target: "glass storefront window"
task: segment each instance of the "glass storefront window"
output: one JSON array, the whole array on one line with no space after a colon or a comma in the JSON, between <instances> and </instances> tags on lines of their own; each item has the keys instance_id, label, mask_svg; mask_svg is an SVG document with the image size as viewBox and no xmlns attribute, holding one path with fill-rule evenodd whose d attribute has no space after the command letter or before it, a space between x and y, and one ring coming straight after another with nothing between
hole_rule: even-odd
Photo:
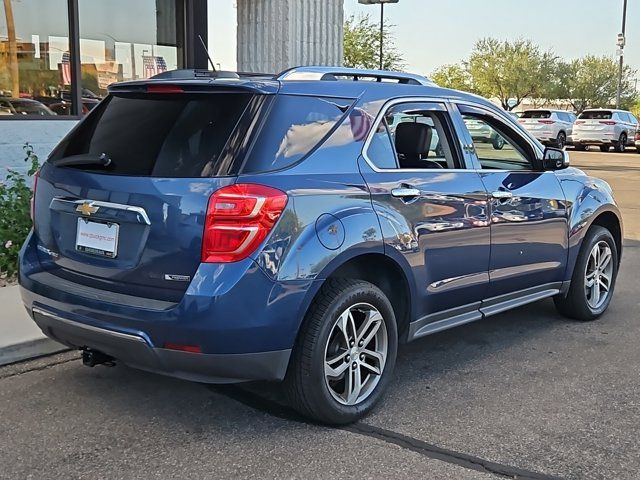
<instances>
[{"instance_id":1,"label":"glass storefront window","mask_svg":"<svg viewBox=\"0 0 640 480\"><path fill-rule=\"evenodd\" d=\"M48 117L57 114L69 114L68 109L61 108L70 98L71 69L69 63L69 50L67 8L67 0L1 0L0 5L0 116L21 116L26 115Z\"/></svg>"},{"instance_id":2,"label":"glass storefront window","mask_svg":"<svg viewBox=\"0 0 640 480\"><path fill-rule=\"evenodd\" d=\"M183 49L179 41L179 21L175 0L79 0L80 51L82 75L82 109L83 113L91 109L107 91L107 86L113 82L148 78L163 71L176 69L182 63Z\"/></svg>"}]
</instances>

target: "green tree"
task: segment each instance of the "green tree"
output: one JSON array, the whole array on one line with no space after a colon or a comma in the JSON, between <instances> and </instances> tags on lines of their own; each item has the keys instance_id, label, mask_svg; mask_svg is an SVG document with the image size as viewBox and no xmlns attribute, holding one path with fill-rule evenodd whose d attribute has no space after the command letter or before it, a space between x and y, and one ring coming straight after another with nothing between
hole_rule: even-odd
<instances>
[{"instance_id":1,"label":"green tree","mask_svg":"<svg viewBox=\"0 0 640 480\"><path fill-rule=\"evenodd\" d=\"M444 65L432 73L430 78L438 85L442 87L465 91L475 93L476 89L473 78L467 68L465 63L460 65L456 64Z\"/></svg>"},{"instance_id":2,"label":"green tree","mask_svg":"<svg viewBox=\"0 0 640 480\"><path fill-rule=\"evenodd\" d=\"M558 77L559 85L559 97L567 100L577 112L581 112L587 108L614 106L617 92L619 66L615 60L606 56L600 57L590 55L563 64ZM636 72L626 65L623 72L621 108L629 109L637 99L633 81Z\"/></svg>"},{"instance_id":3,"label":"green tree","mask_svg":"<svg viewBox=\"0 0 640 480\"><path fill-rule=\"evenodd\" d=\"M380 32L379 23L372 21L369 15L356 17L352 15L344 23L344 66L353 68L374 69L379 69ZM383 70L402 70L405 66L403 57L396 48L391 30L393 26L385 21L383 39Z\"/></svg>"},{"instance_id":4,"label":"green tree","mask_svg":"<svg viewBox=\"0 0 640 480\"><path fill-rule=\"evenodd\" d=\"M516 107L527 97L539 97L545 94L545 90L552 75L557 59L551 52L544 52L530 40L502 41L491 38L486 38L478 41L475 45L468 62L467 67L469 73L478 92L487 97L497 97L505 110L511 110ZM514 104L509 105L509 99L515 99Z\"/></svg>"}]
</instances>

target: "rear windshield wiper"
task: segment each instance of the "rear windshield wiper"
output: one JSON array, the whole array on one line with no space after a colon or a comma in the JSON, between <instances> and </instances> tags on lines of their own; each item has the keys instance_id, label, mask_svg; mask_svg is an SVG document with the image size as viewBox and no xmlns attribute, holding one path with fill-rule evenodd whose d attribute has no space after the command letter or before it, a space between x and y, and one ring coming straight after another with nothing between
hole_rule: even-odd
<instances>
[{"instance_id":1,"label":"rear windshield wiper","mask_svg":"<svg viewBox=\"0 0 640 480\"><path fill-rule=\"evenodd\" d=\"M97 165L105 167L109 166L111 163L111 159L104 153L99 155L91 154L82 154L59 158L50 161L49 163L54 166L69 166L92 165Z\"/></svg>"}]
</instances>

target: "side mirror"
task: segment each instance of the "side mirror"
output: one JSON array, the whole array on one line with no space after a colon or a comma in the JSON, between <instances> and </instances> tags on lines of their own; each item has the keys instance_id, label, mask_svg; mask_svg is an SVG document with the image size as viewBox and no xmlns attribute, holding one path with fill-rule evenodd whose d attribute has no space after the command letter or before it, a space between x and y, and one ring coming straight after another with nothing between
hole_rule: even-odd
<instances>
[{"instance_id":1,"label":"side mirror","mask_svg":"<svg viewBox=\"0 0 640 480\"><path fill-rule=\"evenodd\" d=\"M543 169L547 171L552 171L564 169L569 167L570 163L569 155L566 151L555 148L549 147L545 149L543 157Z\"/></svg>"}]
</instances>

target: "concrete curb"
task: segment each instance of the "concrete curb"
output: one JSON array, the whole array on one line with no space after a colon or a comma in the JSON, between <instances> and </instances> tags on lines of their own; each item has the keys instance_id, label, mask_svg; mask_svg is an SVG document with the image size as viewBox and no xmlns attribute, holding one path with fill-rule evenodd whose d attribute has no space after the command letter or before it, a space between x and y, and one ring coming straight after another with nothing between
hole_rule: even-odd
<instances>
[{"instance_id":1,"label":"concrete curb","mask_svg":"<svg viewBox=\"0 0 640 480\"><path fill-rule=\"evenodd\" d=\"M20 296L20 288L16 285L0 287L0 303L2 307L0 311L0 366L65 350L66 347L46 337L28 315Z\"/></svg>"},{"instance_id":2,"label":"concrete curb","mask_svg":"<svg viewBox=\"0 0 640 480\"><path fill-rule=\"evenodd\" d=\"M35 358L59 352L69 350L69 348L48 338L41 338L21 343L0 348L0 366Z\"/></svg>"}]
</instances>

